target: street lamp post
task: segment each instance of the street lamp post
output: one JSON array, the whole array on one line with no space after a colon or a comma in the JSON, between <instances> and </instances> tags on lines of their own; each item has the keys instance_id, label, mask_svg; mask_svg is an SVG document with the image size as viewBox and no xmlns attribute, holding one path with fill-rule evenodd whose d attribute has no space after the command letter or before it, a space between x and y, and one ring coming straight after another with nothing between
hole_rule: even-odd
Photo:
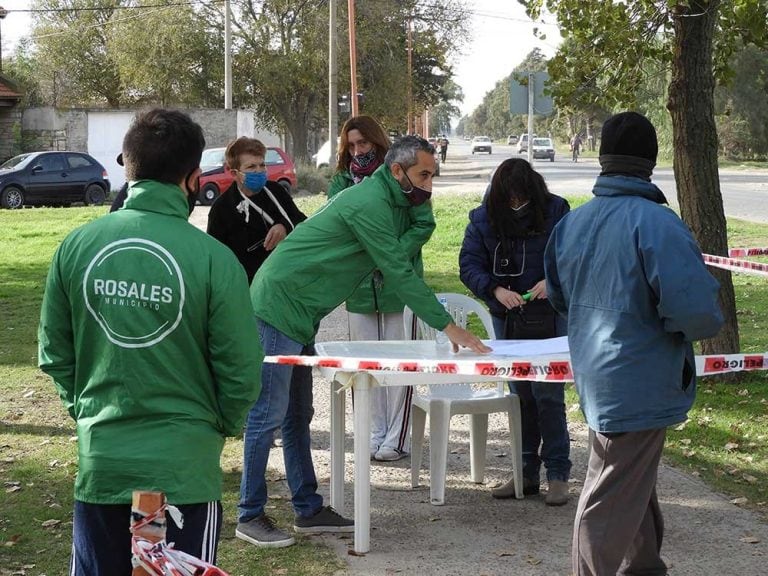
<instances>
[{"instance_id":1,"label":"street lamp post","mask_svg":"<svg viewBox=\"0 0 768 576\"><path fill-rule=\"evenodd\" d=\"M1 27L1 23L3 19L7 16L8 12L7 10L2 7L0 7L0 73L2 73L2 44Z\"/></svg>"}]
</instances>

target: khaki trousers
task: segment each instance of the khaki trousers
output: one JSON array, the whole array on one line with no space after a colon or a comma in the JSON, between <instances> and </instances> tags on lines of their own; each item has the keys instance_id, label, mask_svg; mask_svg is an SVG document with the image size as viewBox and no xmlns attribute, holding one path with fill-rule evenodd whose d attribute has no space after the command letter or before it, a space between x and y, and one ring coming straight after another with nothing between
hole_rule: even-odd
<instances>
[{"instance_id":1,"label":"khaki trousers","mask_svg":"<svg viewBox=\"0 0 768 576\"><path fill-rule=\"evenodd\" d=\"M572 564L574 576L662 576L667 574L667 568L660 556L664 525L656 494L657 472L666 432L665 428L616 434L602 434L590 430L590 451L587 475L577 508L573 535Z\"/></svg>"}]
</instances>

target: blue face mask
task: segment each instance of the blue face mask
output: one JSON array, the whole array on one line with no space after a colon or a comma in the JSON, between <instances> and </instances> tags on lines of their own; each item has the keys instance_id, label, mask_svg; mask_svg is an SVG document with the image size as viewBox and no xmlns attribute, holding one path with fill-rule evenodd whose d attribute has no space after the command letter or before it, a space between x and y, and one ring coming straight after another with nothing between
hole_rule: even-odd
<instances>
[{"instance_id":1,"label":"blue face mask","mask_svg":"<svg viewBox=\"0 0 768 576\"><path fill-rule=\"evenodd\" d=\"M244 175L244 182L246 187L250 190L254 192L260 192L265 185L267 181L267 172L245 172Z\"/></svg>"}]
</instances>

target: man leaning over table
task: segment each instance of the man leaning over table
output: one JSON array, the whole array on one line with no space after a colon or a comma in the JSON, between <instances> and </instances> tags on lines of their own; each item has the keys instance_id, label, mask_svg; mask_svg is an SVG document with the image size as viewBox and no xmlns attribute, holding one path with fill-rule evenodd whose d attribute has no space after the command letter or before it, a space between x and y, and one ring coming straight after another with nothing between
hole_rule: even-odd
<instances>
[{"instance_id":1,"label":"man leaning over table","mask_svg":"<svg viewBox=\"0 0 768 576\"><path fill-rule=\"evenodd\" d=\"M385 163L363 182L342 191L280 243L272 255L258 271L251 286L251 295L262 344L267 355L296 355L313 340L321 319L341 304L374 269L380 270L387 282L397 287L398 297L430 326L444 331L455 347L464 346L478 353L491 351L477 337L455 325L432 291L414 271L410 258L399 241L394 219L406 217L409 208L429 201L435 168L433 147L423 138L408 135L392 145L385 158ZM276 526L263 510L267 501L266 470L272 434L277 427L282 427L286 472L295 513L294 530L303 533L354 531L354 523L323 503L323 498L317 492L317 482L311 455L310 424L313 415L311 386L291 385L292 365L265 364L262 374L262 393L248 416L244 446L244 465L236 536L258 546L279 547L293 545L294 539Z\"/></svg>"}]
</instances>

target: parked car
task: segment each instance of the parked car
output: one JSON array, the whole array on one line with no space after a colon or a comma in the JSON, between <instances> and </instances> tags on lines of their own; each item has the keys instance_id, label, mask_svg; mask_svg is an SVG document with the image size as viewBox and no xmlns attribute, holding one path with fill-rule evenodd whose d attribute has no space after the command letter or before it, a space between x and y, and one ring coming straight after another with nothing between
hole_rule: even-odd
<instances>
[{"instance_id":1,"label":"parked car","mask_svg":"<svg viewBox=\"0 0 768 576\"><path fill-rule=\"evenodd\" d=\"M199 199L202 205L211 205L221 193L227 190L234 180L230 170L225 168L225 148L210 148L203 151L200 165L203 172L200 178L200 189ZM267 147L265 162L267 166L267 179L282 184L290 192L297 184L295 166L292 159L280 147Z\"/></svg>"},{"instance_id":2,"label":"parked car","mask_svg":"<svg viewBox=\"0 0 768 576\"><path fill-rule=\"evenodd\" d=\"M507 145L513 145L517 144L519 139L518 136L514 135L510 135L507 139Z\"/></svg>"},{"instance_id":3,"label":"parked car","mask_svg":"<svg viewBox=\"0 0 768 576\"><path fill-rule=\"evenodd\" d=\"M532 153L534 159L544 159L548 158L551 162L554 162L555 156L555 150L553 144L552 139L548 138L534 138L532 141Z\"/></svg>"},{"instance_id":4,"label":"parked car","mask_svg":"<svg viewBox=\"0 0 768 576\"><path fill-rule=\"evenodd\" d=\"M87 153L62 151L27 152L12 158L0 165L0 207L11 209L20 208L25 205L70 205L71 203L82 202L87 205L103 205L110 190L110 184L107 173L103 166Z\"/></svg>"},{"instance_id":5,"label":"parked car","mask_svg":"<svg viewBox=\"0 0 768 576\"><path fill-rule=\"evenodd\" d=\"M471 151L473 155L477 152L486 152L491 155L492 151L492 142L490 138L485 136L478 136L473 139L471 145Z\"/></svg>"},{"instance_id":6,"label":"parked car","mask_svg":"<svg viewBox=\"0 0 768 576\"><path fill-rule=\"evenodd\" d=\"M318 169L325 167L328 167L328 163L331 152L330 147L330 141L326 141L315 154L311 157L315 164ZM338 157L337 152L334 155L334 168ZM340 140L340 138L337 138L337 147ZM394 137L390 136L393 140L394 142Z\"/></svg>"}]
</instances>

